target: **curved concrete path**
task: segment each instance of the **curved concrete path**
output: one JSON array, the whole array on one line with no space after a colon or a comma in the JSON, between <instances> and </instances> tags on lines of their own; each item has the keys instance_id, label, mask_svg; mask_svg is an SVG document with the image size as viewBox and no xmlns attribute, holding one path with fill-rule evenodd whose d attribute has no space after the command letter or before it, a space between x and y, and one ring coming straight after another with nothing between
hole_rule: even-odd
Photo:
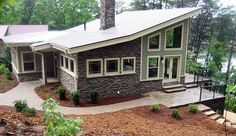
<instances>
[{"instance_id":1,"label":"curved concrete path","mask_svg":"<svg viewBox=\"0 0 236 136\"><path fill-rule=\"evenodd\" d=\"M64 113L65 114L74 114L78 115L87 114L96 114L108 112L112 112L125 109L132 108L140 106L155 104L160 103L160 100L154 97L145 97L139 99L120 103L109 105L102 106L88 107L66 107L60 106L59 108L60 112ZM4 94L0 94L0 105L2 105L13 106L13 102L16 100L26 100L28 104L30 107L34 107L39 110L42 110L41 105L43 101L34 91L35 87L39 86L41 82L37 81L32 81L30 82L25 82L21 83L17 86L11 90Z\"/></svg>"}]
</instances>

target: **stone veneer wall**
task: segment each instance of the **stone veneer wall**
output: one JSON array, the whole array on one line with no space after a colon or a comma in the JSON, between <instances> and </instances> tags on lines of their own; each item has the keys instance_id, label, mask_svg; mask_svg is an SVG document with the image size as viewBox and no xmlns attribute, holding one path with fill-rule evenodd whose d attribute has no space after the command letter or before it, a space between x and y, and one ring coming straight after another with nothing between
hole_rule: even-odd
<instances>
[{"instance_id":1,"label":"stone veneer wall","mask_svg":"<svg viewBox=\"0 0 236 136\"><path fill-rule=\"evenodd\" d=\"M180 83L184 85L185 83L185 76L181 76L180 79Z\"/></svg>"},{"instance_id":2,"label":"stone veneer wall","mask_svg":"<svg viewBox=\"0 0 236 136\"><path fill-rule=\"evenodd\" d=\"M60 69L58 69L60 77L61 78L59 78L61 83L67 90L71 92L75 90L76 88L76 80L78 79L73 79L75 78L66 72Z\"/></svg>"},{"instance_id":3,"label":"stone veneer wall","mask_svg":"<svg viewBox=\"0 0 236 136\"><path fill-rule=\"evenodd\" d=\"M162 80L150 81L140 81L140 66L141 42L141 38L139 38L132 41L111 46L101 48L83 52L79 53L78 54L78 76L79 74L78 81L78 87L80 90L82 99L83 98L89 98L89 91L94 88L98 91L100 97L113 96L118 95L118 90L120 93L120 95L132 94L136 94L153 91L161 90L162 88ZM86 59L90 59L119 58L124 57L136 57L136 73L134 74L122 75L108 76L92 78L87 78L86 75Z\"/></svg>"},{"instance_id":4,"label":"stone veneer wall","mask_svg":"<svg viewBox=\"0 0 236 136\"><path fill-rule=\"evenodd\" d=\"M22 74L18 74L18 79L20 82L31 81L40 80L38 79L42 78L42 73L40 72L36 72L38 73L30 73Z\"/></svg>"}]
</instances>

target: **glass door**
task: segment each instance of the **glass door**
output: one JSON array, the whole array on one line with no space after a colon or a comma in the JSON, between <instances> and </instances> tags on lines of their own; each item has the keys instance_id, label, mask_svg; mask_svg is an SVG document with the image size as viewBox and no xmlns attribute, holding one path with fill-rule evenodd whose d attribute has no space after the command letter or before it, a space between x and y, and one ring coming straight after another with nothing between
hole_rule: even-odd
<instances>
[{"instance_id":1,"label":"glass door","mask_svg":"<svg viewBox=\"0 0 236 136\"><path fill-rule=\"evenodd\" d=\"M164 78L165 82L172 82L177 81L178 77L178 73L179 67L178 69L179 65L179 58L177 57L167 57L165 58L164 69Z\"/></svg>"}]
</instances>

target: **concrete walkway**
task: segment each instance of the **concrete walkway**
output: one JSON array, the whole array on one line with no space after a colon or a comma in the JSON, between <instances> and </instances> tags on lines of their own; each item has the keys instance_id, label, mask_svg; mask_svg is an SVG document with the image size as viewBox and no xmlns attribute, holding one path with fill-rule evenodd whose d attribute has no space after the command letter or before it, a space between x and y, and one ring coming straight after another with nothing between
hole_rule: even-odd
<instances>
[{"instance_id":1,"label":"concrete walkway","mask_svg":"<svg viewBox=\"0 0 236 136\"><path fill-rule=\"evenodd\" d=\"M125 109L148 105L157 104L162 104L168 107L176 106L181 105L197 102L199 99L199 93L200 93L198 89L188 89L187 91L168 94L159 91L157 92L152 93L148 93L147 92L146 97L130 101L115 104L109 105L100 106L88 107L66 107L60 106L59 109L62 113L67 114L74 114L78 115L85 114L96 114L108 112L112 112ZM34 81L30 82L25 82L21 83L17 86L11 90L4 94L0 94L0 105L2 105L13 106L13 102L16 100L26 100L29 106L34 107L39 110L42 110L41 104L43 101L34 91L35 87L39 86L41 82L37 81ZM209 98L210 99L212 95L211 92L204 90L206 91L202 93L207 93L203 96L207 97L205 99Z\"/></svg>"}]
</instances>

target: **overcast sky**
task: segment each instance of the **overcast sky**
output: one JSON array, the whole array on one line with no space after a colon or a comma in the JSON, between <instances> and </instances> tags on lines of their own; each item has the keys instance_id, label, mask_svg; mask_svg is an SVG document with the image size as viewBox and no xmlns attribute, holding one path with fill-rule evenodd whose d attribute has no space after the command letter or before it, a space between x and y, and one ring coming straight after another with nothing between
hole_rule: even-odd
<instances>
[{"instance_id":1,"label":"overcast sky","mask_svg":"<svg viewBox=\"0 0 236 136\"><path fill-rule=\"evenodd\" d=\"M221 3L225 6L231 6L232 5L236 7L236 0L220 0L220 4ZM133 0L122 0L127 3L126 4L126 5L130 5L128 4Z\"/></svg>"}]
</instances>

